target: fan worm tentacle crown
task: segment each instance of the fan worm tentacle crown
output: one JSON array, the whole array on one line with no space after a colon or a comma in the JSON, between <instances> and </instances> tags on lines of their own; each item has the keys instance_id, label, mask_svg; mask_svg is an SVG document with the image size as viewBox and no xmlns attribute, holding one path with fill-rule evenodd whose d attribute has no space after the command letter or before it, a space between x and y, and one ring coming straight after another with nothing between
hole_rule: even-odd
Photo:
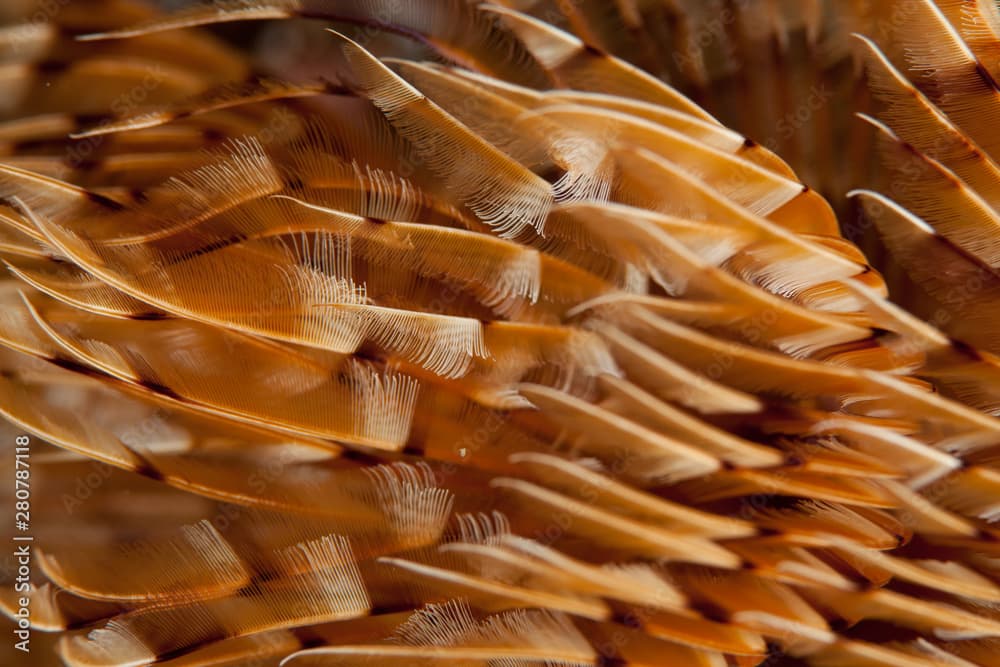
<instances>
[{"instance_id":1,"label":"fan worm tentacle crown","mask_svg":"<svg viewBox=\"0 0 1000 667\"><path fill-rule=\"evenodd\" d=\"M90 0L10 9L0 33L0 410L6 467L32 442L30 571L0 573L0 609L34 634L30 664L354 666L940 666L1000 664L1000 469L1000 144L1000 12L991 0L566 2L223 0L162 13L126 0Z\"/></svg>"}]
</instances>

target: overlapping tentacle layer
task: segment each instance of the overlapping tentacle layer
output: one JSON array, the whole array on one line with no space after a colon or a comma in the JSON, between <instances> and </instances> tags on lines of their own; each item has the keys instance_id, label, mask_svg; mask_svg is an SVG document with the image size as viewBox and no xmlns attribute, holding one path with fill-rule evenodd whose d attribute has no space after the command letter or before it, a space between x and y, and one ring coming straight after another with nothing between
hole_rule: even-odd
<instances>
[{"instance_id":1,"label":"overlapping tentacle layer","mask_svg":"<svg viewBox=\"0 0 1000 667\"><path fill-rule=\"evenodd\" d=\"M0 129L8 157L0 167L0 302L0 414L38 439L34 465L49 492L35 497L40 524L31 623L59 633L58 654L69 665L662 665L754 665L783 658L815 665L986 665L1000 631L996 553L998 397L990 313L963 329L920 321L888 300L882 278L837 230L831 208L770 151L729 131L665 83L588 43L617 51L602 3L577 2L570 23L583 40L511 9L422 1L436 11L383 12L383 3L260 2L229 3L168 18L125 12L105 25L68 24L62 36L93 32L85 41L31 33L35 49L2 49L25 96ZM899 196L947 192L948 210L905 208L875 194L860 195L901 259L934 255L941 282L961 271L984 277L970 314L989 300L993 256L990 154L948 109L957 79L945 73L935 92L920 93L872 47L873 79L911 119L896 131L878 124L879 147L911 165L921 181ZM327 32L332 55L325 82L305 84L254 76L230 53L191 26L294 15L383 27L435 51L446 63L377 58L355 39ZM64 49L75 65L60 74L73 89L146 42L168 46L143 52L173 78L131 108L75 108L63 93L39 90L44 54ZM101 96L128 96L136 76L123 61L117 77L98 76ZM220 51L220 69L190 68L186 42ZM931 155L903 135L925 125L942 137ZM615 10L636 29L645 7L622 1ZM86 146L93 157L66 166L63 156ZM7 587L0 603L13 614L16 593ZM655 42L635 40L636 59ZM989 48L977 32L969 48Z\"/></svg>"}]
</instances>

